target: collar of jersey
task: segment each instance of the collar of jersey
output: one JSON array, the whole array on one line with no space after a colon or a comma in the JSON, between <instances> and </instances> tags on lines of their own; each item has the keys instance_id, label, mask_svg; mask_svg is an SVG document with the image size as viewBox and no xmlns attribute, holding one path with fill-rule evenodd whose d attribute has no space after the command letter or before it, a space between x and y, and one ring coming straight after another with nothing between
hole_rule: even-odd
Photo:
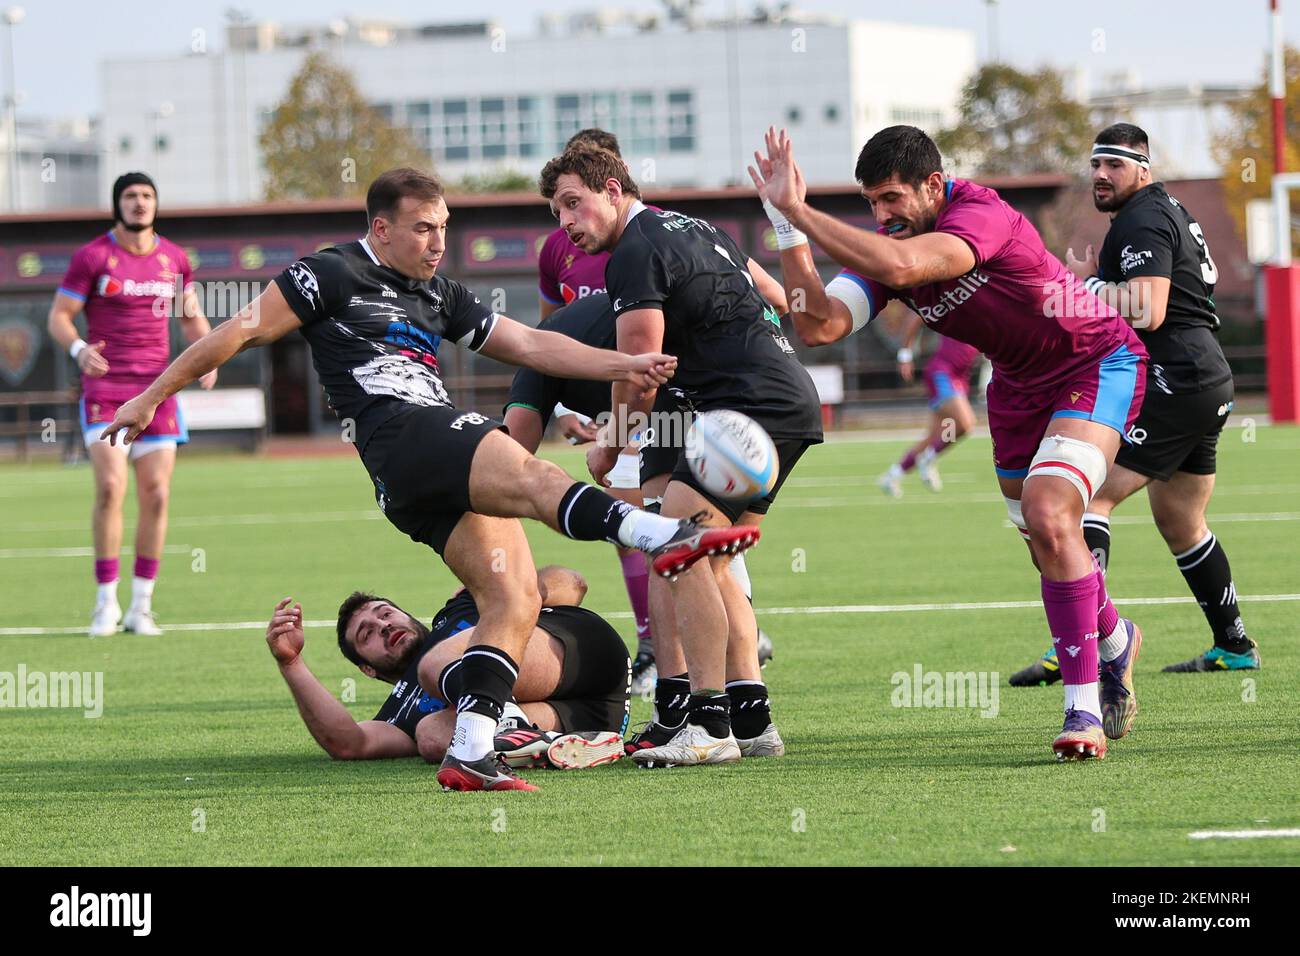
<instances>
[{"instance_id":1,"label":"collar of jersey","mask_svg":"<svg viewBox=\"0 0 1300 956\"><path fill-rule=\"evenodd\" d=\"M155 240L153 245L147 252L141 253L135 253L121 245L114 233L112 228L106 233L111 242L125 253L140 258L144 258L149 256L156 252L160 244L161 238L155 231L154 238Z\"/></svg>"},{"instance_id":2,"label":"collar of jersey","mask_svg":"<svg viewBox=\"0 0 1300 956\"><path fill-rule=\"evenodd\" d=\"M624 230L634 217L648 208L641 200L635 200L629 209L623 223Z\"/></svg>"}]
</instances>

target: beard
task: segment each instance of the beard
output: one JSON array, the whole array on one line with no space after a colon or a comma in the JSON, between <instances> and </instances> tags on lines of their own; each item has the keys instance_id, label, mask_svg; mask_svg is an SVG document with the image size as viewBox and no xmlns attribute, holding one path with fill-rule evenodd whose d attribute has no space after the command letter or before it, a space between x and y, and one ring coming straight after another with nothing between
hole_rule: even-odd
<instances>
[{"instance_id":1,"label":"beard","mask_svg":"<svg viewBox=\"0 0 1300 956\"><path fill-rule=\"evenodd\" d=\"M386 676L394 683L401 678L420 655L425 644L431 632L422 622L411 618L411 627L414 637L409 646L394 663L392 668Z\"/></svg>"},{"instance_id":2,"label":"beard","mask_svg":"<svg viewBox=\"0 0 1300 956\"><path fill-rule=\"evenodd\" d=\"M150 221L141 223L135 223L122 220L121 223L124 229L133 232L142 232L151 229L155 222L151 219Z\"/></svg>"}]
</instances>

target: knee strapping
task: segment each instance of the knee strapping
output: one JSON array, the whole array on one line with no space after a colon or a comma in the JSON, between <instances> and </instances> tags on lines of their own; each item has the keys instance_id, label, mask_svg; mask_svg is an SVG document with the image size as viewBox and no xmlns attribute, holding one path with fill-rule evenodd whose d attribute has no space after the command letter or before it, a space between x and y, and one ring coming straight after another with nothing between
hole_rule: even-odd
<instances>
[{"instance_id":1,"label":"knee strapping","mask_svg":"<svg viewBox=\"0 0 1300 956\"><path fill-rule=\"evenodd\" d=\"M1031 463L1026 481L1038 476L1051 476L1063 478L1073 484L1079 492L1086 508L1106 478L1108 468L1105 456L1099 448L1091 443L1059 435L1045 436Z\"/></svg>"}]
</instances>

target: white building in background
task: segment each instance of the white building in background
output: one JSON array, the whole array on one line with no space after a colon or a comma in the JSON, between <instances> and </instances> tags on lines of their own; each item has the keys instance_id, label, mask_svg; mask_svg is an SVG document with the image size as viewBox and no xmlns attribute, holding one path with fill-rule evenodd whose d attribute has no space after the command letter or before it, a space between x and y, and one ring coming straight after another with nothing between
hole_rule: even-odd
<instances>
[{"instance_id":1,"label":"white building in background","mask_svg":"<svg viewBox=\"0 0 1300 956\"><path fill-rule=\"evenodd\" d=\"M100 146L93 121L83 118L56 121L22 118L17 121L16 177L11 184L12 152L7 124L0 121L0 207L7 211L26 211L103 206L107 215L109 193L100 189Z\"/></svg>"},{"instance_id":2,"label":"white building in background","mask_svg":"<svg viewBox=\"0 0 1300 956\"><path fill-rule=\"evenodd\" d=\"M103 63L101 192L124 170L141 167L156 177L167 204L242 203L263 197L263 173L256 137L310 49L326 49L354 75L364 96L426 146L437 169L448 179L505 167L533 175L580 127L599 126L616 132L636 178L662 186L713 186L749 182L744 170L769 123L790 127L809 183L849 183L858 150L873 131L906 122L933 131L954 121L961 87L976 67L976 39L969 31L877 22L792 19L664 24L610 11L544 21L538 33L516 36L487 22L406 26L357 19L297 29L264 22L228 28L224 52L209 51L205 38L190 55Z\"/></svg>"}]
</instances>

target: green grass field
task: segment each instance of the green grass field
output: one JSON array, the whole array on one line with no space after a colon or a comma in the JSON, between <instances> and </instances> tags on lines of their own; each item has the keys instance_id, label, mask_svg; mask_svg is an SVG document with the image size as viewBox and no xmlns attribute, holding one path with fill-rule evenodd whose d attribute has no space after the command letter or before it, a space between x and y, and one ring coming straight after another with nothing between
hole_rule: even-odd
<instances>
[{"instance_id":1,"label":"green grass field","mask_svg":"<svg viewBox=\"0 0 1300 956\"><path fill-rule=\"evenodd\" d=\"M1142 709L1133 732L1100 763L1057 765L1048 746L1060 726L1061 687L1012 690L1005 679L1047 646L1038 582L993 483L987 438L968 441L942 460L946 490L933 496L911 477L902 501L883 499L872 482L908 440L837 442L812 450L787 486L750 561L760 622L776 641L776 659L766 671L788 756L725 767L644 772L624 762L582 773L532 772L536 794L443 794L419 759L373 763L332 763L309 737L266 649L261 627L278 597L294 595L311 621L327 621L353 587L375 588L427 619L453 587L437 556L400 535L376 512L365 472L353 458L277 460L183 456L174 482L171 531L154 606L167 635L90 640L83 634L93 601L88 522L91 476L87 468L0 466L0 672L103 671L105 703L98 720L71 709L0 709L0 864L17 864L1007 864L1286 864L1297 860L1297 838L1192 840L1191 831L1300 827L1296 721L1300 429L1225 432L1211 523L1231 556L1247 628L1262 646L1263 671L1169 676L1159 669L1209 647L1208 630L1139 499L1117 511L1110 588L1122 612L1139 621L1147 637L1135 682ZM998 715L984 719L975 708L895 708L891 676L925 670L999 672ZM539 526L528 529L538 562L579 567L592 584L587 604L632 634L617 562L608 545L571 543ZM372 717L389 688L361 677L337 652L332 626L308 629L306 659L325 685L338 692L355 676L357 718ZM1024 607L950 609L959 602L1026 602ZM581 456L565 449L556 459L579 474ZM650 705L637 700L632 720L646 719Z\"/></svg>"}]
</instances>

